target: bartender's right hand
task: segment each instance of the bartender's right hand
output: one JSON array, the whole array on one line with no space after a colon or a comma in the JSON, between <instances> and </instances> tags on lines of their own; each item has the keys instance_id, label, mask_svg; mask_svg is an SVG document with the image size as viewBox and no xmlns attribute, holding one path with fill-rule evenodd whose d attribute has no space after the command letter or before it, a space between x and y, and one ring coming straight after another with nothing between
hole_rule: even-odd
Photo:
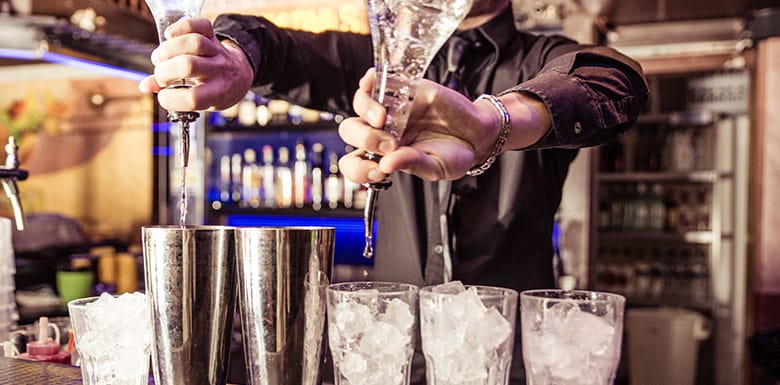
<instances>
[{"instance_id":1,"label":"bartender's right hand","mask_svg":"<svg viewBox=\"0 0 780 385\"><path fill-rule=\"evenodd\" d=\"M170 111L194 111L212 109L225 109L233 105L243 98L251 86L254 76L253 69L243 51L230 40L219 41L215 36L210 20L203 18L181 20L168 27L165 32L166 40L153 51L151 58L154 68L154 73L141 81L138 88L144 93L158 92L158 101L163 108ZM166 84L185 78L189 79L197 85L190 88L167 89Z\"/></svg>"}]
</instances>

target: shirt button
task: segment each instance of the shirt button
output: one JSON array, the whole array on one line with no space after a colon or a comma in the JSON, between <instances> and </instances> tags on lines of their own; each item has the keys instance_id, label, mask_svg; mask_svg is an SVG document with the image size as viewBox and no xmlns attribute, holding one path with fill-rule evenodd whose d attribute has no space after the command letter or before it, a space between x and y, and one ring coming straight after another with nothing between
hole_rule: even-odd
<instances>
[{"instance_id":1,"label":"shirt button","mask_svg":"<svg viewBox=\"0 0 780 385\"><path fill-rule=\"evenodd\" d=\"M582 131L582 126L581 122L575 122L574 127L574 131L576 134L580 134Z\"/></svg>"},{"instance_id":2,"label":"shirt button","mask_svg":"<svg viewBox=\"0 0 780 385\"><path fill-rule=\"evenodd\" d=\"M433 249L434 253L438 254L442 254L444 250L444 249L443 245L439 244L436 244Z\"/></svg>"}]
</instances>

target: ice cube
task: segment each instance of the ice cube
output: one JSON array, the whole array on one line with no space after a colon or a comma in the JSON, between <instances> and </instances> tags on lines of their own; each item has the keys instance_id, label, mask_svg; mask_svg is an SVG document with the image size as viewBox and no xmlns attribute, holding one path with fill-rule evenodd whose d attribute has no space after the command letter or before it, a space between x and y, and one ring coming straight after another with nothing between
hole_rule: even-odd
<instances>
[{"instance_id":1,"label":"ice cube","mask_svg":"<svg viewBox=\"0 0 780 385\"><path fill-rule=\"evenodd\" d=\"M471 329L471 334L475 340L480 342L484 349L489 351L497 349L512 333L512 326L496 308L489 308L478 321L474 322Z\"/></svg>"},{"instance_id":2,"label":"ice cube","mask_svg":"<svg viewBox=\"0 0 780 385\"><path fill-rule=\"evenodd\" d=\"M476 287L469 287L468 289L456 295L451 304L453 308L452 311L454 311L461 315L466 322L477 322L482 316L486 310L486 308L482 301L479 297L478 292Z\"/></svg>"},{"instance_id":3,"label":"ice cube","mask_svg":"<svg viewBox=\"0 0 780 385\"><path fill-rule=\"evenodd\" d=\"M385 356L384 360L395 360L396 361L405 359L405 350L411 341L409 335L395 326L384 322L377 322L364 333L361 339L360 346L360 350L380 356Z\"/></svg>"},{"instance_id":4,"label":"ice cube","mask_svg":"<svg viewBox=\"0 0 780 385\"><path fill-rule=\"evenodd\" d=\"M359 303L351 302L342 302L335 305L333 316L334 324L332 330L346 339L351 340L355 339L366 330L370 327L373 318L371 309L367 306Z\"/></svg>"},{"instance_id":5,"label":"ice cube","mask_svg":"<svg viewBox=\"0 0 780 385\"><path fill-rule=\"evenodd\" d=\"M354 378L358 378L366 372L368 368L367 360L360 354L347 351L343 355L338 367L342 374L352 382Z\"/></svg>"},{"instance_id":6,"label":"ice cube","mask_svg":"<svg viewBox=\"0 0 780 385\"><path fill-rule=\"evenodd\" d=\"M463 285L461 281L456 280L445 283L433 286L430 290L434 293L449 294L457 294L462 292L466 290L465 286Z\"/></svg>"},{"instance_id":7,"label":"ice cube","mask_svg":"<svg viewBox=\"0 0 780 385\"><path fill-rule=\"evenodd\" d=\"M393 298L388 304L384 313L380 315L379 320L395 326L399 329L403 331L409 330L414 324L415 318L410 309L410 305L398 298Z\"/></svg>"},{"instance_id":8,"label":"ice cube","mask_svg":"<svg viewBox=\"0 0 780 385\"><path fill-rule=\"evenodd\" d=\"M441 365L441 369L449 373L438 372L450 381L456 383L480 380L487 378L487 372L489 353L487 352L477 344L467 343L466 348L452 351L452 354L443 360L446 365Z\"/></svg>"},{"instance_id":9,"label":"ice cube","mask_svg":"<svg viewBox=\"0 0 780 385\"><path fill-rule=\"evenodd\" d=\"M615 328L606 322L606 320L590 313L579 311L572 315L572 323L579 325L578 344L585 350L594 355L603 355L608 353L611 349L615 335Z\"/></svg>"}]
</instances>

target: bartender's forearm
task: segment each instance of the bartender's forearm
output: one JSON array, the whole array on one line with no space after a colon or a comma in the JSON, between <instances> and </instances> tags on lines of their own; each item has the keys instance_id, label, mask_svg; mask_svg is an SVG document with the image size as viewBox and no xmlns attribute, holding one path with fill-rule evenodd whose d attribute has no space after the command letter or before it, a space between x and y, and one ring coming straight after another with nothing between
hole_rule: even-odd
<instances>
[{"instance_id":1,"label":"bartender's forearm","mask_svg":"<svg viewBox=\"0 0 780 385\"><path fill-rule=\"evenodd\" d=\"M542 101L534 95L522 92L511 92L498 97L507 109L511 118L510 121L510 128L505 146L505 150L514 150L526 148L537 142L551 129L552 121L550 113Z\"/></svg>"},{"instance_id":2,"label":"bartender's forearm","mask_svg":"<svg viewBox=\"0 0 780 385\"><path fill-rule=\"evenodd\" d=\"M487 129L479 143L475 143L478 162L483 162L496 148L496 141L504 127L502 121L503 107L506 111L509 126L506 132L506 139L501 152L524 149L536 143L550 131L552 123L552 119L549 111L542 101L534 95L523 92L509 92L496 98L501 105L497 105L486 99L478 100L474 103L486 114Z\"/></svg>"}]
</instances>

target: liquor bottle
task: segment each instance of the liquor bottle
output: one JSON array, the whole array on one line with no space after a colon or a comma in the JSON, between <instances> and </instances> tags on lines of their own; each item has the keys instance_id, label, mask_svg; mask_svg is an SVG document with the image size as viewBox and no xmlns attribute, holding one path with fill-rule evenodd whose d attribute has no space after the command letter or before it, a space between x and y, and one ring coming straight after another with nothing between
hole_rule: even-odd
<instances>
[{"instance_id":1,"label":"liquor bottle","mask_svg":"<svg viewBox=\"0 0 780 385\"><path fill-rule=\"evenodd\" d=\"M272 208L276 206L276 174L274 164L274 151L272 146L268 145L264 145L262 148L262 152L263 164L260 173L262 176L262 192L263 206L267 208Z\"/></svg>"},{"instance_id":2,"label":"liquor bottle","mask_svg":"<svg viewBox=\"0 0 780 385\"><path fill-rule=\"evenodd\" d=\"M249 148L244 151L244 164L242 170L242 193L241 206L255 208L259 207L260 203L260 178L259 169L256 162L256 153L253 149Z\"/></svg>"},{"instance_id":3,"label":"liquor bottle","mask_svg":"<svg viewBox=\"0 0 780 385\"><path fill-rule=\"evenodd\" d=\"M231 180L230 163L230 158L227 154L220 157L220 169L219 198L220 202L226 203L230 202L231 198L230 187Z\"/></svg>"},{"instance_id":4,"label":"liquor bottle","mask_svg":"<svg viewBox=\"0 0 780 385\"><path fill-rule=\"evenodd\" d=\"M692 139L692 128L687 127L683 127L676 130L672 135L672 144L671 148L673 152L672 157L672 169L675 171L690 171L694 169L694 151Z\"/></svg>"},{"instance_id":5,"label":"liquor bottle","mask_svg":"<svg viewBox=\"0 0 780 385\"><path fill-rule=\"evenodd\" d=\"M301 116L303 123L318 123L321 119L321 112L318 110L307 108L301 108Z\"/></svg>"},{"instance_id":6,"label":"liquor bottle","mask_svg":"<svg viewBox=\"0 0 780 385\"><path fill-rule=\"evenodd\" d=\"M312 207L315 210L319 210L322 208L323 198L323 180L324 176L323 163L323 158L324 146L320 143L314 143L312 146L312 150L313 154L312 159L311 182L310 188Z\"/></svg>"},{"instance_id":7,"label":"liquor bottle","mask_svg":"<svg viewBox=\"0 0 780 385\"><path fill-rule=\"evenodd\" d=\"M599 231L610 231L610 197L608 193L605 193L600 196L598 208L598 227Z\"/></svg>"},{"instance_id":8,"label":"liquor bottle","mask_svg":"<svg viewBox=\"0 0 780 385\"><path fill-rule=\"evenodd\" d=\"M624 231L636 230L636 219L637 199L636 201L637 193L637 186L631 184L625 185L623 204L623 214L622 227Z\"/></svg>"},{"instance_id":9,"label":"liquor bottle","mask_svg":"<svg viewBox=\"0 0 780 385\"><path fill-rule=\"evenodd\" d=\"M278 99L273 99L268 102L267 106L269 111L271 115L271 123L280 125L284 125L288 123L288 112L290 107L290 103L284 100Z\"/></svg>"},{"instance_id":10,"label":"liquor bottle","mask_svg":"<svg viewBox=\"0 0 780 385\"><path fill-rule=\"evenodd\" d=\"M269 122L271 118L271 113L268 108L266 104L261 104L257 106L256 113L257 124L261 126L266 126Z\"/></svg>"},{"instance_id":11,"label":"liquor bottle","mask_svg":"<svg viewBox=\"0 0 780 385\"><path fill-rule=\"evenodd\" d=\"M339 175L338 156L335 152L329 152L329 174L326 179L325 184L325 198L328 203L329 208L334 209L338 207L343 198L343 181L341 175Z\"/></svg>"},{"instance_id":12,"label":"liquor bottle","mask_svg":"<svg viewBox=\"0 0 780 385\"><path fill-rule=\"evenodd\" d=\"M249 91L245 96L238 104L238 123L242 126L252 126L256 123L257 119L257 109L254 92Z\"/></svg>"},{"instance_id":13,"label":"liquor bottle","mask_svg":"<svg viewBox=\"0 0 780 385\"><path fill-rule=\"evenodd\" d=\"M635 281L634 295L638 298L645 298L649 297L652 289L653 281L653 272L652 261L660 260L661 254L661 250L654 246L649 253L649 258L645 255L637 256L635 264Z\"/></svg>"},{"instance_id":14,"label":"liquor bottle","mask_svg":"<svg viewBox=\"0 0 780 385\"><path fill-rule=\"evenodd\" d=\"M663 187L658 183L652 184L651 194L648 201L648 211L649 217L648 221L649 229L656 231L661 231L664 229L666 218L666 207L663 198Z\"/></svg>"},{"instance_id":15,"label":"liquor bottle","mask_svg":"<svg viewBox=\"0 0 780 385\"><path fill-rule=\"evenodd\" d=\"M695 208L695 229L699 231L706 231L710 229L710 218L709 191L707 191L705 186L705 188L697 192L697 198Z\"/></svg>"},{"instance_id":16,"label":"liquor bottle","mask_svg":"<svg viewBox=\"0 0 780 385\"><path fill-rule=\"evenodd\" d=\"M611 231L621 231L625 230L624 214L625 206L625 188L619 184L610 186L610 208L609 206L610 216L609 223Z\"/></svg>"},{"instance_id":17,"label":"liquor bottle","mask_svg":"<svg viewBox=\"0 0 780 385\"><path fill-rule=\"evenodd\" d=\"M673 233L680 229L680 206L675 193L676 187L668 187L665 195L667 199L664 199L664 206L666 206L666 231Z\"/></svg>"},{"instance_id":18,"label":"liquor bottle","mask_svg":"<svg viewBox=\"0 0 780 385\"><path fill-rule=\"evenodd\" d=\"M633 201L633 222L632 229L641 231L649 229L649 211L650 201L648 198L647 185L643 182L639 182L636 187L636 194Z\"/></svg>"},{"instance_id":19,"label":"liquor bottle","mask_svg":"<svg viewBox=\"0 0 780 385\"><path fill-rule=\"evenodd\" d=\"M294 203L296 208L303 208L309 200L308 193L309 188L308 184L309 176L309 166L306 157L306 149L305 145L302 141L298 141L294 147L295 159L293 169L293 195Z\"/></svg>"},{"instance_id":20,"label":"liquor bottle","mask_svg":"<svg viewBox=\"0 0 780 385\"><path fill-rule=\"evenodd\" d=\"M242 163L242 155L239 153L234 153L231 157L231 201L236 204L239 204L241 199Z\"/></svg>"},{"instance_id":21,"label":"liquor bottle","mask_svg":"<svg viewBox=\"0 0 780 385\"><path fill-rule=\"evenodd\" d=\"M691 201L690 192L686 189L682 189L679 194L679 226L680 230L687 231L695 230L695 207Z\"/></svg>"},{"instance_id":22,"label":"liquor bottle","mask_svg":"<svg viewBox=\"0 0 780 385\"><path fill-rule=\"evenodd\" d=\"M296 125L300 125L303 121L303 112L304 108L298 105L293 104L289 106L288 113L288 117L290 124Z\"/></svg>"},{"instance_id":23,"label":"liquor bottle","mask_svg":"<svg viewBox=\"0 0 780 385\"><path fill-rule=\"evenodd\" d=\"M361 186L347 178L346 176L342 174L343 197L342 199L344 207L351 208L355 207L355 197L356 193L360 190ZM345 148L345 152L348 153L352 152L354 148L348 144Z\"/></svg>"},{"instance_id":24,"label":"liquor bottle","mask_svg":"<svg viewBox=\"0 0 780 385\"><path fill-rule=\"evenodd\" d=\"M283 208L291 208L293 201L293 187L292 170L290 169L289 158L289 149L283 146L278 149L278 164L276 168L276 207Z\"/></svg>"},{"instance_id":25,"label":"liquor bottle","mask_svg":"<svg viewBox=\"0 0 780 385\"><path fill-rule=\"evenodd\" d=\"M693 297L693 301L698 304L707 304L710 295L709 278L709 265L706 251L698 247L693 254L693 259L691 263L690 269L692 281L691 286L691 290Z\"/></svg>"},{"instance_id":26,"label":"liquor bottle","mask_svg":"<svg viewBox=\"0 0 780 385\"><path fill-rule=\"evenodd\" d=\"M351 181L346 176L342 175L343 191L343 203L344 207L349 208L353 208L355 199L354 200L356 192L360 189L360 185Z\"/></svg>"}]
</instances>

